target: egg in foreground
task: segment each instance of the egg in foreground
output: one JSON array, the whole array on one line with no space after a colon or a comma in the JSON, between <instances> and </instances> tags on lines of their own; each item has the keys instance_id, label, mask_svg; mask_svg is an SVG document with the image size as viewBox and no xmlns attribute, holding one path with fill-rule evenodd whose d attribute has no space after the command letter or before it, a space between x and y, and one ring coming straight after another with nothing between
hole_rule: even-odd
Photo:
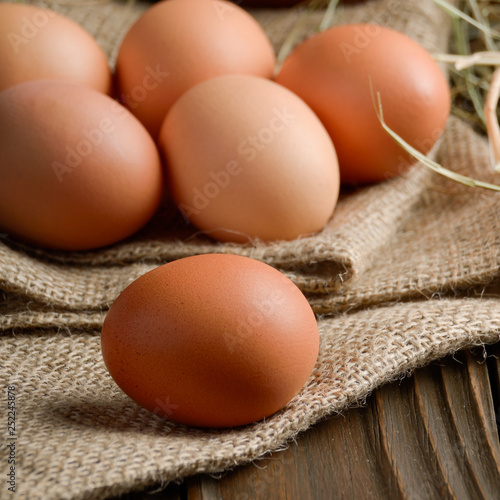
<instances>
[{"instance_id":1,"label":"egg in foreground","mask_svg":"<svg viewBox=\"0 0 500 500\"><path fill-rule=\"evenodd\" d=\"M203 427L224 427L245 425L271 415L287 404L302 388L311 374L318 355L319 337L316 319L305 297L291 281L271 266L247 257L221 254L209 254L184 258L161 266L140 277L125 289L112 305L105 319L101 340L103 358L111 375L122 390L138 403L153 412L174 422Z\"/></svg>"}]
</instances>

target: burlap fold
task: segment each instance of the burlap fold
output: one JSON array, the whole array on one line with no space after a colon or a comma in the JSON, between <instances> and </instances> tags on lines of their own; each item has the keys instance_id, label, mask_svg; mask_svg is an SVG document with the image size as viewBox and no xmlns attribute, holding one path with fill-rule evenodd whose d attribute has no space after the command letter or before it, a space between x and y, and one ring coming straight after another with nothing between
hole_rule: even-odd
<instances>
[{"instance_id":1,"label":"burlap fold","mask_svg":"<svg viewBox=\"0 0 500 500\"><path fill-rule=\"evenodd\" d=\"M295 241L241 245L217 243L188 226L168 201L146 228L126 241L92 252L56 252L30 247L3 235L0 241L0 376L3 386L16 386L20 461L17 498L64 499L104 498L199 473L220 471L257 458L279 447L320 419L362 401L373 388L458 349L498 341L500 332L499 270L500 222L497 193L463 187L416 165L401 177L375 185L344 191L334 216L322 232ZM267 262L287 275L303 290L317 315L321 338L320 353L314 373L299 395L282 410L266 420L240 428L214 431L189 428L167 422L139 407L119 390L105 369L100 352L99 332L109 305L131 281L160 264L189 255L220 251L245 255ZM432 0L375 0L340 9L336 23L374 21L403 31L433 52L446 51L450 22ZM98 39L113 65L120 40L133 21L150 5L146 2L105 1L88 3L67 0L29 3L48 4L82 24ZM499 182L491 168L487 141L459 119L451 117L435 157L447 168L491 182ZM316 30L324 12L305 14L303 10L251 10L268 32L277 51L284 45L291 47ZM0 474L6 473L7 462L2 460Z\"/></svg>"},{"instance_id":2,"label":"burlap fold","mask_svg":"<svg viewBox=\"0 0 500 500\"><path fill-rule=\"evenodd\" d=\"M329 225L318 235L289 242L249 245L223 244L191 236L181 239L167 227L156 239L136 239L103 251L66 255L0 243L0 255L3 265L0 271L0 286L5 290L47 304L78 309L107 307L127 284L160 263L195 254L215 252L234 253L258 259L281 269L306 293L324 293L336 289L369 266L377 250L389 242L426 185L423 181L427 173L415 168L409 176L385 183L346 198L339 206Z\"/></svg>"}]
</instances>

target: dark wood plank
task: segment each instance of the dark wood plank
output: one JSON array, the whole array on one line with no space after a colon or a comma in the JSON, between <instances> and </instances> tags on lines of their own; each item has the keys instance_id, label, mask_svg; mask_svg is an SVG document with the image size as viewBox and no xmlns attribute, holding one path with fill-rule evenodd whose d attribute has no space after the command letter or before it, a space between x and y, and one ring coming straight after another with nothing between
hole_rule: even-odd
<instances>
[{"instance_id":1,"label":"dark wood plank","mask_svg":"<svg viewBox=\"0 0 500 500\"><path fill-rule=\"evenodd\" d=\"M500 342L489 348L489 355L487 359L489 373L490 383L492 390L492 396L496 418L497 430L500 436Z\"/></svg>"},{"instance_id":2,"label":"dark wood plank","mask_svg":"<svg viewBox=\"0 0 500 500\"><path fill-rule=\"evenodd\" d=\"M186 479L180 489L176 484L155 495L128 495L129 500L181 500L310 499L346 499L359 498L382 499L415 498L436 499L457 498L492 499L500 498L500 449L496 416L500 416L500 344L488 348L490 355L485 362L481 348L473 353L463 352L415 372L413 376L380 388L368 398L366 406L350 410L319 423L304 433L284 451L275 453L264 459L226 473L217 478L201 475Z\"/></svg>"},{"instance_id":3,"label":"dark wood plank","mask_svg":"<svg viewBox=\"0 0 500 500\"><path fill-rule=\"evenodd\" d=\"M386 464L382 473L393 478L400 497L405 498L420 498L433 499L450 497L444 486L441 478L436 472L436 464L425 432L423 428L415 391L415 377L400 384L393 384L382 388L374 394L374 399L378 420L375 424L379 426L382 444L382 452L381 459Z\"/></svg>"},{"instance_id":4,"label":"dark wood plank","mask_svg":"<svg viewBox=\"0 0 500 500\"><path fill-rule=\"evenodd\" d=\"M446 474L450 484L454 481L477 498L500 498L500 448L488 367L482 356L482 352L478 351L477 355L473 357L470 353L464 353L462 359L466 359L466 370L457 369L457 365L448 364L443 370L443 383L446 393L446 401L451 413L450 425L457 432L449 437L451 448L453 455L449 457L450 461L455 458L455 471L450 467ZM441 461L446 464L446 460Z\"/></svg>"},{"instance_id":5,"label":"dark wood plank","mask_svg":"<svg viewBox=\"0 0 500 500\"><path fill-rule=\"evenodd\" d=\"M363 408L318 424L299 437L298 444L293 444L285 451L273 455L252 465L240 468L226 474L220 481L204 476L199 476L186 481L189 499L250 499L261 498L288 499L369 497L394 498L397 493L384 476L377 460L377 448L372 446L373 437L370 432L373 427L374 415L369 408Z\"/></svg>"},{"instance_id":6,"label":"dark wood plank","mask_svg":"<svg viewBox=\"0 0 500 500\"><path fill-rule=\"evenodd\" d=\"M405 498L496 498L500 495L500 470L498 466L500 451L487 365L482 359L467 353L460 353L455 360L448 359L442 366L434 365L424 370L417 371L412 379L413 387L400 386L405 389L401 395L394 394L400 391L394 384L376 392L376 400L381 403L379 407L380 422L384 429L393 474L398 478L400 490ZM408 410L405 416L404 407Z\"/></svg>"}]
</instances>

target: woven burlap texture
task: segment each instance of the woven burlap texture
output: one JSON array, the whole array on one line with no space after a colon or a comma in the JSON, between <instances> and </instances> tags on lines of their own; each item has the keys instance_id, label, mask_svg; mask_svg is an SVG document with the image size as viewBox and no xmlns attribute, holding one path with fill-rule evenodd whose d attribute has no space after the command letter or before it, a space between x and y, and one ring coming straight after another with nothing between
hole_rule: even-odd
<instances>
[{"instance_id":1,"label":"woven burlap texture","mask_svg":"<svg viewBox=\"0 0 500 500\"><path fill-rule=\"evenodd\" d=\"M244 245L216 243L194 231L168 204L144 230L127 241L96 252L69 253L50 252L20 244L5 236L0 242L0 359L2 386L16 385L20 465L17 499L67 499L104 498L174 480L200 472L217 472L256 459L278 448L322 418L361 402L372 389L459 349L498 341L500 330L500 301L498 294L500 222L496 193L464 187L430 173L419 164L401 177L377 185L345 192L330 223L320 234L292 242ZM99 332L108 307L128 283L161 263L189 255L209 252L237 253L259 259L280 269L304 291L318 317L321 339L319 360L311 377L299 395L282 410L261 423L230 430L200 430L172 424L139 407L118 389L104 367L100 352ZM336 23L374 21L404 31L434 53L447 49L449 18L430 0L375 0L340 10ZM113 64L119 42L129 26L150 3L102 2L84 5L79 1L32 2L51 6L79 22L97 38ZM494 183L487 142L458 119L450 118L444 138L435 153L442 166ZM251 11L268 32L277 51L300 20L300 39L315 31L323 13L306 16L296 9ZM0 472L6 473L4 460Z\"/></svg>"}]
</instances>

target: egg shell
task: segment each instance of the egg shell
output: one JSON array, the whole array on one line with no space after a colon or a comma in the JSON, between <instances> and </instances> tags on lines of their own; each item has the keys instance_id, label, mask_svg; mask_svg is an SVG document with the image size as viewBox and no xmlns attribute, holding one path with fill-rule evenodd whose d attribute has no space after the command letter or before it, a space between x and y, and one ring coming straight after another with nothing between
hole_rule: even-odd
<instances>
[{"instance_id":1,"label":"egg shell","mask_svg":"<svg viewBox=\"0 0 500 500\"><path fill-rule=\"evenodd\" d=\"M0 91L19 83L40 79L57 79L85 85L108 95L111 91L112 78L106 55L91 35L75 22L51 10L35 6L16 3L0 3L0 75Z\"/></svg>"},{"instance_id":2,"label":"egg shell","mask_svg":"<svg viewBox=\"0 0 500 500\"><path fill-rule=\"evenodd\" d=\"M209 254L184 258L161 266L140 277L125 289L112 305L104 321L101 339L102 355L109 372L120 388L139 404L158 415L183 424L205 427L226 427L244 425L269 416L283 407L298 393L310 376L318 356L319 336L315 317L305 297L291 281L271 266L246 257L220 254Z\"/></svg>"},{"instance_id":3,"label":"egg shell","mask_svg":"<svg viewBox=\"0 0 500 500\"><path fill-rule=\"evenodd\" d=\"M214 238L225 241L243 242L251 240L289 240L321 230L333 213L339 194L339 174L335 149L324 127L309 107L296 95L272 81L250 75L223 75L201 83L187 91L173 106L162 127L159 144L166 162L169 190L185 218Z\"/></svg>"},{"instance_id":4,"label":"egg shell","mask_svg":"<svg viewBox=\"0 0 500 500\"><path fill-rule=\"evenodd\" d=\"M275 54L267 35L252 16L233 3L219 0L167 0L156 4L145 12L127 33L119 49L116 66L116 78L119 98L139 119L155 138L158 133L162 122L170 107L181 94L194 85L202 81L222 74L235 73L253 74L269 78L273 76L275 63Z\"/></svg>"},{"instance_id":5,"label":"egg shell","mask_svg":"<svg viewBox=\"0 0 500 500\"><path fill-rule=\"evenodd\" d=\"M158 207L163 187L163 177L160 157L155 144L143 126L121 105L109 97L84 86L53 80L38 80L19 84L0 92L0 225L0 230L20 239L39 246L63 250L83 250L109 245L131 235L146 223Z\"/></svg>"},{"instance_id":6,"label":"egg shell","mask_svg":"<svg viewBox=\"0 0 500 500\"><path fill-rule=\"evenodd\" d=\"M450 111L450 94L448 82L440 68L424 48L404 34L389 28L368 24L338 26L312 36L296 48L285 61L275 80L301 96L312 108L326 127L335 145L338 156L342 182L351 183L380 181L397 175L408 169L415 161L383 130L376 113L376 94L380 93L386 124L410 144L424 154L429 152L441 135ZM371 78L373 94L370 85Z\"/></svg>"}]
</instances>

